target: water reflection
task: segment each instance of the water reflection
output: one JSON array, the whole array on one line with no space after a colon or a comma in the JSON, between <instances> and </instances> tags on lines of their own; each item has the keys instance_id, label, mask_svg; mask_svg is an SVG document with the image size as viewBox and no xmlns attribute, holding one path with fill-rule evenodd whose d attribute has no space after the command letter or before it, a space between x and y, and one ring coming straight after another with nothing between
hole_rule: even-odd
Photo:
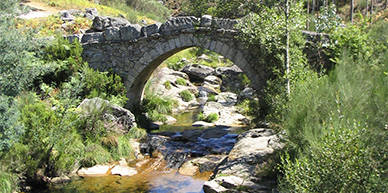
<instances>
[{"instance_id":1,"label":"water reflection","mask_svg":"<svg viewBox=\"0 0 388 193\"><path fill-rule=\"evenodd\" d=\"M187 193L203 193L202 187L205 180L182 175L178 174L176 170L166 172L160 171L155 171L145 174L141 174L130 177L112 176L114 175L107 176L87 177L72 181L71 183L59 186L54 186L49 189L36 191L34 192L53 193L92 193L96 192L101 193L170 193L174 192Z\"/></svg>"}]
</instances>

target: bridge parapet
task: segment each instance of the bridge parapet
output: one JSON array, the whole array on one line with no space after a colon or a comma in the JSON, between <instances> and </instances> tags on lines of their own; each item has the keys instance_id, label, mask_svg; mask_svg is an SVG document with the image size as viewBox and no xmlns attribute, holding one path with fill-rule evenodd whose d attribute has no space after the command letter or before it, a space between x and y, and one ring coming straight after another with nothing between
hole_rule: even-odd
<instances>
[{"instance_id":1,"label":"bridge parapet","mask_svg":"<svg viewBox=\"0 0 388 193\"><path fill-rule=\"evenodd\" d=\"M225 34L223 36L230 34L232 35L236 33L235 26L239 21L235 19L213 18L209 15L205 15L200 18L197 18L193 16L176 17L172 17L162 24L158 23L153 24L142 27L137 24L130 24L126 26L120 27L114 27L108 28L103 32L98 32L82 34L73 35L65 37L71 42L76 40L76 37L83 44L89 44L110 42L127 41L135 41L142 38L146 38L150 36L154 37L161 36L166 36L175 35L181 33L193 33L195 32L200 33L213 31Z\"/></svg>"}]
</instances>

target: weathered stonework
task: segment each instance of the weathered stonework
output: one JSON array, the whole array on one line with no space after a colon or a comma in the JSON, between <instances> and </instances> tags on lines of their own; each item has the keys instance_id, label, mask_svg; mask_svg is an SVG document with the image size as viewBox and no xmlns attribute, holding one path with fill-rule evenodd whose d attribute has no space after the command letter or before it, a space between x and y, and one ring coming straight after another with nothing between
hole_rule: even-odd
<instances>
[{"instance_id":1,"label":"weathered stonework","mask_svg":"<svg viewBox=\"0 0 388 193\"><path fill-rule=\"evenodd\" d=\"M253 86L256 90L260 90L264 86L268 76L267 68L265 64L259 64L253 59L253 55L250 50L246 49L242 42L238 41L235 37L238 32L234 27L238 22L238 20L214 18L210 16L205 16L198 18L192 16L182 17L171 18L162 24L158 23L142 27L130 24L122 27L108 28L103 32L89 33L83 35L76 35L84 47L83 56L84 60L87 61L92 68L104 71L111 69L116 73L121 76L127 89L127 96L129 99L126 108L132 109L142 101L144 85L156 68L165 60L174 54L182 50L192 47L201 47L222 55L237 65L247 76L251 81ZM75 36L68 36L68 40L76 40Z\"/></svg>"},{"instance_id":2,"label":"weathered stonework","mask_svg":"<svg viewBox=\"0 0 388 193\"><path fill-rule=\"evenodd\" d=\"M253 83L254 87L259 90L265 84L265 77L257 76L260 72L256 71L249 55L249 51L245 49L241 42L238 41L234 38L237 33L234 27L238 20L213 18L209 16L198 18L191 16L186 17L181 17L171 18L162 24L158 23L142 27L131 24L125 26L105 29L103 32L91 33L76 36L84 47L83 56L84 60L88 62L90 67L103 71L110 69L121 76L127 89L128 103L126 107L132 110L136 105L140 104L143 94L144 85L156 68L165 60L174 54L182 50L192 47L201 47L213 51L222 55L233 62L245 72ZM66 37L72 41L77 40L72 36Z\"/></svg>"}]
</instances>

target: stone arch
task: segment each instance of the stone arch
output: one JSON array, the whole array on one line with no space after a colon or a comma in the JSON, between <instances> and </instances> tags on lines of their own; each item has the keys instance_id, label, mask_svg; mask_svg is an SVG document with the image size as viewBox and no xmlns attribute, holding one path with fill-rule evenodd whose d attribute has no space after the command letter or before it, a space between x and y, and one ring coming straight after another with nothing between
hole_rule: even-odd
<instances>
[{"instance_id":1,"label":"stone arch","mask_svg":"<svg viewBox=\"0 0 388 193\"><path fill-rule=\"evenodd\" d=\"M257 73L257 69L253 68L249 63L249 55L247 51L243 49L243 46L233 38L215 38L211 36L198 36L195 34L180 34L180 35L162 42L156 43L154 47L145 50L144 54L140 58L138 63L143 64L138 69L136 77L130 77L131 80L126 80L127 96L129 98L129 102L127 103L126 108L133 110L136 106L140 104L143 97L145 84L148 80L156 68L164 61L173 55L185 49L192 47L198 47L207 49L223 56L231 61L241 69L252 82L254 89L261 89L261 87L265 81L264 77L260 77L260 73Z\"/></svg>"},{"instance_id":2,"label":"stone arch","mask_svg":"<svg viewBox=\"0 0 388 193\"><path fill-rule=\"evenodd\" d=\"M84 49L83 54L84 60L88 62L90 67L103 71L111 69L117 74L121 76L127 89L127 97L129 98L126 108L133 110L142 100L145 84L155 69L165 60L174 54L182 50L192 47L200 47L212 51L221 55L235 63L247 76L251 81L254 88L259 91L265 84L268 70L266 64L259 65L252 57L252 52L244 47L243 43L238 41L235 37L238 32L234 27L238 22L237 20L214 18L207 16L200 18L196 18L192 16L184 17L171 18L163 24L157 23L142 27L138 25L128 25L120 27L111 27L102 32L89 33L81 35L70 36L66 37L70 40L77 38L81 41Z\"/></svg>"}]
</instances>

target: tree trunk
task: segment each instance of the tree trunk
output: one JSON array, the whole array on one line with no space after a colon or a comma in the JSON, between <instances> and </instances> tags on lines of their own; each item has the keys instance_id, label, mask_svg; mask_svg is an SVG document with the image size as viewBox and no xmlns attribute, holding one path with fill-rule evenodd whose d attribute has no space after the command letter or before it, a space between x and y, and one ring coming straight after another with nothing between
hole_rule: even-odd
<instances>
[{"instance_id":1,"label":"tree trunk","mask_svg":"<svg viewBox=\"0 0 388 193\"><path fill-rule=\"evenodd\" d=\"M313 0L312 3L312 15L314 15L315 9L315 0Z\"/></svg>"},{"instance_id":2,"label":"tree trunk","mask_svg":"<svg viewBox=\"0 0 388 193\"><path fill-rule=\"evenodd\" d=\"M370 11L370 19L371 17L370 21L371 19L370 23L372 24L373 14L373 8L374 4L373 0L371 0Z\"/></svg>"},{"instance_id":3,"label":"tree trunk","mask_svg":"<svg viewBox=\"0 0 388 193\"><path fill-rule=\"evenodd\" d=\"M388 1L388 0L385 0L385 9L387 9Z\"/></svg>"},{"instance_id":4,"label":"tree trunk","mask_svg":"<svg viewBox=\"0 0 388 193\"><path fill-rule=\"evenodd\" d=\"M286 0L286 45L285 62L286 73L287 89L287 95L289 98L290 94L290 79L289 75L290 71L289 60L289 26L289 11L290 9L289 4L289 0Z\"/></svg>"},{"instance_id":5,"label":"tree trunk","mask_svg":"<svg viewBox=\"0 0 388 193\"><path fill-rule=\"evenodd\" d=\"M309 11L310 7L310 0L308 0L307 3L307 15L306 20L307 18L306 25L306 30L309 30L309 17L310 9Z\"/></svg>"},{"instance_id":6,"label":"tree trunk","mask_svg":"<svg viewBox=\"0 0 388 193\"><path fill-rule=\"evenodd\" d=\"M354 4L354 0L351 0L350 13L350 20L353 25L353 18Z\"/></svg>"},{"instance_id":7,"label":"tree trunk","mask_svg":"<svg viewBox=\"0 0 388 193\"><path fill-rule=\"evenodd\" d=\"M368 11L368 0L366 0L366 6L365 11L366 9L365 13L365 17L367 17Z\"/></svg>"}]
</instances>

